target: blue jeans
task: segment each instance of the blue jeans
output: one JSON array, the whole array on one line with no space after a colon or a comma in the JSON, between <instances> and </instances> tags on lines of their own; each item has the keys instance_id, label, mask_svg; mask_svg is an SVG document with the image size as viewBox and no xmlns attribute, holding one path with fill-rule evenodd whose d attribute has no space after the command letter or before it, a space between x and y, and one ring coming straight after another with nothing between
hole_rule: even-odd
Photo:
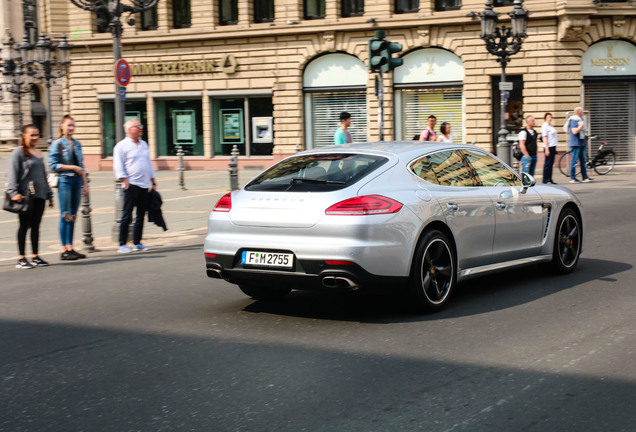
<instances>
[{"instance_id":1,"label":"blue jeans","mask_svg":"<svg viewBox=\"0 0 636 432\"><path fill-rule=\"evenodd\" d=\"M60 217L59 229L62 246L71 245L73 241L74 227L75 223L72 218L77 215L77 211L80 204L83 183L82 176L60 176L58 184L58 196L61 216ZM68 214L68 219L64 216Z\"/></svg>"},{"instance_id":2,"label":"blue jeans","mask_svg":"<svg viewBox=\"0 0 636 432\"><path fill-rule=\"evenodd\" d=\"M581 175L584 180L588 178L586 169L587 159L586 154L586 150L585 146L572 146L571 149L571 158L570 175L572 180L576 179L576 166L578 162L580 162L581 168Z\"/></svg>"},{"instance_id":3,"label":"blue jeans","mask_svg":"<svg viewBox=\"0 0 636 432\"><path fill-rule=\"evenodd\" d=\"M523 156L521 160L522 168L522 172L525 172L533 176L535 175L535 171L537 163L537 156Z\"/></svg>"}]
</instances>

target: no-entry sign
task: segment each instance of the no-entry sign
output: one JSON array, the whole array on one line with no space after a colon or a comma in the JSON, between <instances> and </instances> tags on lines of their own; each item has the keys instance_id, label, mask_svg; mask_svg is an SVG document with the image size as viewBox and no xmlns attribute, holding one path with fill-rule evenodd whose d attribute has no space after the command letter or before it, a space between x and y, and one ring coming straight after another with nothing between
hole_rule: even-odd
<instances>
[{"instance_id":1,"label":"no-entry sign","mask_svg":"<svg viewBox=\"0 0 636 432\"><path fill-rule=\"evenodd\" d=\"M124 87L128 85L130 81L132 76L130 67L126 60L121 59L116 62L115 67L115 76L116 80L119 85Z\"/></svg>"}]
</instances>

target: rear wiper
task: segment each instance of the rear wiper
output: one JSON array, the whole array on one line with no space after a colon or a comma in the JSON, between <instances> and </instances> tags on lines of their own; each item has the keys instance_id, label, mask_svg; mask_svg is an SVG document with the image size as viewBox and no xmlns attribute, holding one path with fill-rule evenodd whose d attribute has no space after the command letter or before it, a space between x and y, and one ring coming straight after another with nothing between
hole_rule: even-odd
<instances>
[{"instance_id":1,"label":"rear wiper","mask_svg":"<svg viewBox=\"0 0 636 432\"><path fill-rule=\"evenodd\" d=\"M320 179L306 178L296 177L291 179L290 184L300 183L304 182L311 183L332 184L346 184L345 182L337 181L333 181Z\"/></svg>"}]
</instances>

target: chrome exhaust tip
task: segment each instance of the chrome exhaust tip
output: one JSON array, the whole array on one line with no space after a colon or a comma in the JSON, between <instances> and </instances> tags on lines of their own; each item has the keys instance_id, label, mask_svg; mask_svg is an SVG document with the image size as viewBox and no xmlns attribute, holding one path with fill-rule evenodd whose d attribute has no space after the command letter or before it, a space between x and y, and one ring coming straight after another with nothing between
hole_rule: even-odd
<instances>
[{"instance_id":1,"label":"chrome exhaust tip","mask_svg":"<svg viewBox=\"0 0 636 432\"><path fill-rule=\"evenodd\" d=\"M346 277L342 276L326 276L322 278L322 283L324 287L331 288L343 289L356 290L359 288L358 284L352 280Z\"/></svg>"}]
</instances>

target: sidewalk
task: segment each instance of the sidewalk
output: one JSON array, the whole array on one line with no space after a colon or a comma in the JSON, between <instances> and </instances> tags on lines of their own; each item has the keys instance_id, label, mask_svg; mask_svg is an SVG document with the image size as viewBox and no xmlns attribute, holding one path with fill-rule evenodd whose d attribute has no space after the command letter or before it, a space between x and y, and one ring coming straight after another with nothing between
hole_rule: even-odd
<instances>
[{"instance_id":1,"label":"sidewalk","mask_svg":"<svg viewBox=\"0 0 636 432\"><path fill-rule=\"evenodd\" d=\"M207 218L213 206L221 196L230 191L229 171L225 170L220 171L184 171L186 191L179 190L179 171L156 171L158 190L162 196L163 202L162 211L168 227L168 232L145 220L143 243L151 248L198 239L202 243L202 235L207 231ZM111 239L115 221L115 189L114 174L110 171L90 172L90 198L93 244L99 252L114 253L119 245ZM59 262L61 248L59 238L58 226L60 214L58 204L57 189L54 193L55 206L52 210L47 207L40 228L40 255L52 263ZM17 258L17 241L16 237L18 225L17 215L0 210L0 269L15 265ZM83 250L83 225L80 212L75 226L74 247L79 251ZM10 153L0 153L0 176L3 191L5 188ZM244 170L239 173L239 186L259 173L259 170ZM27 256L31 256L31 243L27 235Z\"/></svg>"}]
</instances>

